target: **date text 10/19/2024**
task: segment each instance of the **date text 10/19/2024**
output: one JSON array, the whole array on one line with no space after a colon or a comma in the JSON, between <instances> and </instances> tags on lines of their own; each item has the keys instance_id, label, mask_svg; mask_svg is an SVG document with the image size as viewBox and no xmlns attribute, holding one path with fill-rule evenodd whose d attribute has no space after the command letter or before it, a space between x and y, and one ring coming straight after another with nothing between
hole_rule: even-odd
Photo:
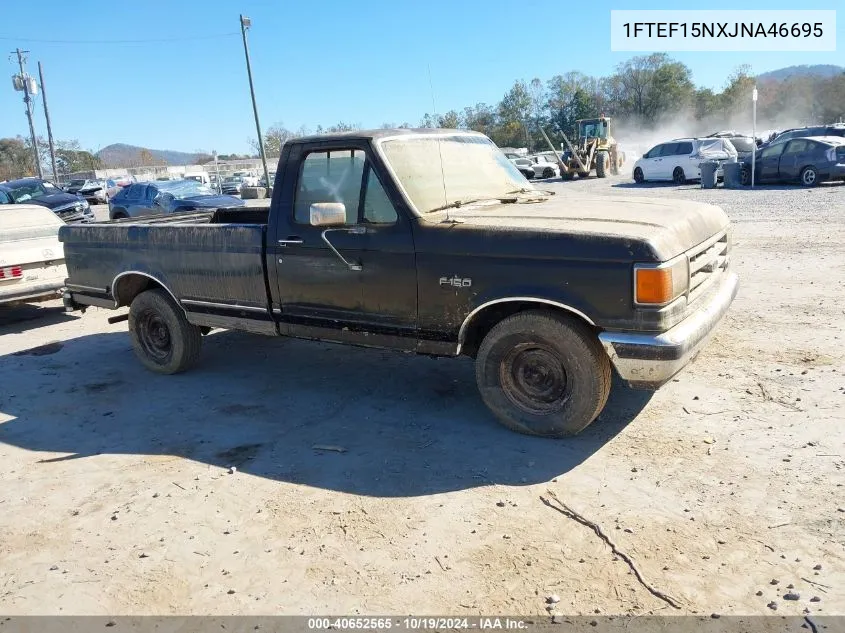
<instances>
[{"instance_id":1,"label":"date text 10/19/2024","mask_svg":"<svg viewBox=\"0 0 845 633\"><path fill-rule=\"evenodd\" d=\"M308 618L307 626L309 630L380 630L441 630L445 629L488 630L519 630L526 629L529 624L525 621L517 618L497 617L478 617L474 618L456 617L452 618L434 617L373 618L361 617L342 617L336 618L328 617Z\"/></svg>"}]
</instances>

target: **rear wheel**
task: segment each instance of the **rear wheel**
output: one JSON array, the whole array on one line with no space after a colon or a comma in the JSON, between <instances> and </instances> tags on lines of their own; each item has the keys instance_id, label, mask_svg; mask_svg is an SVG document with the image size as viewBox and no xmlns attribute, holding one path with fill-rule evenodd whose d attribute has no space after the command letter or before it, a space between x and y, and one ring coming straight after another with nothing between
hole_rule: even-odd
<instances>
[{"instance_id":1,"label":"rear wheel","mask_svg":"<svg viewBox=\"0 0 845 633\"><path fill-rule=\"evenodd\" d=\"M740 171L740 182L742 186L746 186L750 185L751 179L751 173L749 169L743 166Z\"/></svg>"},{"instance_id":2,"label":"rear wheel","mask_svg":"<svg viewBox=\"0 0 845 633\"><path fill-rule=\"evenodd\" d=\"M609 359L594 333L584 324L568 317L545 311L528 311L511 316L497 324L482 341L476 360L476 379L482 399L502 424L521 433L550 437L562 437L576 434L587 426L599 415L607 400L611 382L611 368Z\"/></svg>"},{"instance_id":3,"label":"rear wheel","mask_svg":"<svg viewBox=\"0 0 845 633\"><path fill-rule=\"evenodd\" d=\"M636 167L633 172L633 177L635 182L639 184L643 183L645 179L644 180L644 175L642 170L640 167Z\"/></svg>"},{"instance_id":4,"label":"rear wheel","mask_svg":"<svg viewBox=\"0 0 845 633\"><path fill-rule=\"evenodd\" d=\"M598 178L605 178L607 174L606 173L609 162L609 157L608 153L602 151L597 154L596 161L596 174Z\"/></svg>"},{"instance_id":5,"label":"rear wheel","mask_svg":"<svg viewBox=\"0 0 845 633\"><path fill-rule=\"evenodd\" d=\"M145 367L154 372L164 374L174 374L185 370L195 363L200 353L202 332L200 328L188 322L184 312L174 301L166 291L160 288L156 288L139 293L132 302L129 313L129 330L135 354Z\"/></svg>"},{"instance_id":6,"label":"rear wheel","mask_svg":"<svg viewBox=\"0 0 845 633\"><path fill-rule=\"evenodd\" d=\"M800 181L802 185L806 187L810 187L815 186L818 182L818 173L815 167L809 166L803 169L800 176Z\"/></svg>"},{"instance_id":7,"label":"rear wheel","mask_svg":"<svg viewBox=\"0 0 845 633\"><path fill-rule=\"evenodd\" d=\"M117 209L113 211L111 215L111 219L122 219L127 218L129 217L125 210L121 209Z\"/></svg>"},{"instance_id":8,"label":"rear wheel","mask_svg":"<svg viewBox=\"0 0 845 633\"><path fill-rule=\"evenodd\" d=\"M552 168L548 167L543 170L542 177L545 178L550 178L554 177L554 171Z\"/></svg>"},{"instance_id":9,"label":"rear wheel","mask_svg":"<svg viewBox=\"0 0 845 633\"><path fill-rule=\"evenodd\" d=\"M686 177L684 172L682 168L676 167L673 173L673 182L677 184L686 184Z\"/></svg>"}]
</instances>

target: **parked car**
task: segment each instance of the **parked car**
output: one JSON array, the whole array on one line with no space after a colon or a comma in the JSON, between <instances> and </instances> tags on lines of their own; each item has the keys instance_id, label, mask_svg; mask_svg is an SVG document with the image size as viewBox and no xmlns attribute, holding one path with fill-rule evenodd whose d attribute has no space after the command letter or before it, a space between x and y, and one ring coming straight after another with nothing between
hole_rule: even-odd
<instances>
[{"instance_id":1,"label":"parked car","mask_svg":"<svg viewBox=\"0 0 845 633\"><path fill-rule=\"evenodd\" d=\"M136 181L135 177L131 175L124 175L120 176L114 176L109 179L117 186L120 187L125 187L135 183Z\"/></svg>"},{"instance_id":2,"label":"parked car","mask_svg":"<svg viewBox=\"0 0 845 633\"><path fill-rule=\"evenodd\" d=\"M533 161L526 157L513 157L508 159L514 164L526 179L532 179L536 177L536 173Z\"/></svg>"},{"instance_id":3,"label":"parked car","mask_svg":"<svg viewBox=\"0 0 845 633\"><path fill-rule=\"evenodd\" d=\"M105 180L85 179L72 179L64 189L67 193L76 194L88 201L89 205L100 204L107 204L108 200L108 186Z\"/></svg>"},{"instance_id":4,"label":"parked car","mask_svg":"<svg viewBox=\"0 0 845 633\"><path fill-rule=\"evenodd\" d=\"M193 180L201 184L205 185L210 186L211 182L209 175L204 172L197 173L192 173L184 175L184 179L189 180Z\"/></svg>"},{"instance_id":5,"label":"parked car","mask_svg":"<svg viewBox=\"0 0 845 633\"><path fill-rule=\"evenodd\" d=\"M239 207L245 204L242 200L230 196L218 194L210 188L193 180L180 180L176 181L158 181L146 183L136 183L124 189L109 202L109 219L118 219L175 212L226 207Z\"/></svg>"},{"instance_id":6,"label":"parked car","mask_svg":"<svg viewBox=\"0 0 845 633\"><path fill-rule=\"evenodd\" d=\"M558 163L553 157L543 154L539 154L531 157L532 165L536 177L543 178L551 178L560 176L560 168Z\"/></svg>"},{"instance_id":7,"label":"parked car","mask_svg":"<svg viewBox=\"0 0 845 633\"><path fill-rule=\"evenodd\" d=\"M678 139L654 146L634 164L633 175L635 182L640 183L647 181L672 181L681 185L689 180L701 179L699 164L705 160L715 160L720 162L737 160L737 151L727 138L708 137L699 139L692 138ZM723 170L717 169L717 177L721 177Z\"/></svg>"},{"instance_id":8,"label":"parked car","mask_svg":"<svg viewBox=\"0 0 845 633\"><path fill-rule=\"evenodd\" d=\"M43 206L49 208L64 221L68 223L81 222L85 223L95 221L94 215L88 202L77 194L71 194L63 191L51 183L37 178L24 178L0 183L0 204L7 203L17 204L22 203L28 203Z\"/></svg>"},{"instance_id":9,"label":"parked car","mask_svg":"<svg viewBox=\"0 0 845 633\"><path fill-rule=\"evenodd\" d=\"M737 153L737 160L741 162L747 157L750 157L753 152L757 147L755 140L752 136L737 135L719 137L729 140L731 144Z\"/></svg>"},{"instance_id":10,"label":"parked car","mask_svg":"<svg viewBox=\"0 0 845 633\"><path fill-rule=\"evenodd\" d=\"M221 186L221 194L236 195L240 194L242 188L246 185L242 176L231 176L223 179Z\"/></svg>"},{"instance_id":11,"label":"parked car","mask_svg":"<svg viewBox=\"0 0 845 633\"><path fill-rule=\"evenodd\" d=\"M258 182L258 187L268 187L265 177L261 176ZM270 181L269 186L271 189L274 185L275 177L275 172L271 171L269 173Z\"/></svg>"},{"instance_id":12,"label":"parked car","mask_svg":"<svg viewBox=\"0 0 845 633\"><path fill-rule=\"evenodd\" d=\"M47 207L31 204L0 204L0 304L21 301L28 301L45 298L58 298L67 276L62 245L58 238L58 230L65 223Z\"/></svg>"},{"instance_id":13,"label":"parked car","mask_svg":"<svg viewBox=\"0 0 845 633\"><path fill-rule=\"evenodd\" d=\"M845 137L829 136L828 137L796 138L783 142L776 143L758 151L754 172L755 182L797 182L806 187L812 187L824 180L845 179ZM742 164L741 177L742 184L747 185L751 183L751 156Z\"/></svg>"},{"instance_id":14,"label":"parked car","mask_svg":"<svg viewBox=\"0 0 845 633\"><path fill-rule=\"evenodd\" d=\"M817 137L828 137L832 136L845 137L845 124L830 124L832 125L813 126L789 129L775 135L766 142L761 145L761 148L790 140L794 138Z\"/></svg>"},{"instance_id":15,"label":"parked car","mask_svg":"<svg viewBox=\"0 0 845 633\"><path fill-rule=\"evenodd\" d=\"M258 177L251 172L244 171L240 172L235 172L233 176L242 178L243 186L247 186L251 187L258 186Z\"/></svg>"},{"instance_id":16,"label":"parked car","mask_svg":"<svg viewBox=\"0 0 845 633\"><path fill-rule=\"evenodd\" d=\"M613 371L630 386L654 389L667 382L700 352L736 295L739 280L730 268L730 227L728 217L716 206L674 199L641 201L638 197L557 196L533 188L488 138L476 132L398 129L296 138L285 143L276 171L286 183L266 206L170 217L147 218L110 227L63 227L60 233L69 270L65 306L71 311L91 304L110 309L128 306L129 333L137 358L150 371L169 375L186 370L199 359L203 334L213 327L392 349L435 356L475 358L475 376L482 400L505 427L524 433L552 437L576 434L592 422L606 405ZM327 391L342 374L324 377Z\"/></svg>"}]
</instances>

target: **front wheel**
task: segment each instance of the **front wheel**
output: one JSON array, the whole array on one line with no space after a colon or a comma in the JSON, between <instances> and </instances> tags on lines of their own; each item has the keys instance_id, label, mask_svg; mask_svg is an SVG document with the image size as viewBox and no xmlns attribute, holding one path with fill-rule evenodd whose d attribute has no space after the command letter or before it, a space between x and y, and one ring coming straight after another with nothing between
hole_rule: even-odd
<instances>
[{"instance_id":1,"label":"front wheel","mask_svg":"<svg viewBox=\"0 0 845 633\"><path fill-rule=\"evenodd\" d=\"M596 159L596 174L598 178L605 178L607 174L607 170L609 162L609 153L601 151L597 154Z\"/></svg>"},{"instance_id":2,"label":"front wheel","mask_svg":"<svg viewBox=\"0 0 845 633\"><path fill-rule=\"evenodd\" d=\"M166 291L160 288L156 288L139 293L132 302L129 313L129 330L135 354L145 367L154 372L164 374L174 374L185 370L195 363L200 353L202 332L200 328L188 322L184 312L174 301Z\"/></svg>"},{"instance_id":3,"label":"front wheel","mask_svg":"<svg viewBox=\"0 0 845 633\"><path fill-rule=\"evenodd\" d=\"M818 182L818 173L815 167L810 166L804 168L801 173L800 177L800 181L803 186L807 187L811 187L815 186Z\"/></svg>"},{"instance_id":4,"label":"front wheel","mask_svg":"<svg viewBox=\"0 0 845 633\"><path fill-rule=\"evenodd\" d=\"M476 359L477 384L483 401L503 425L521 433L549 437L563 437L575 434L587 427L599 414L606 404L611 382L611 365L595 334L584 324L568 317L545 311L527 311L508 317L496 325L483 340Z\"/></svg>"},{"instance_id":5,"label":"front wheel","mask_svg":"<svg viewBox=\"0 0 845 633\"><path fill-rule=\"evenodd\" d=\"M633 172L633 177L635 182L639 184L643 183L645 181L643 172L640 167L636 167Z\"/></svg>"}]
</instances>

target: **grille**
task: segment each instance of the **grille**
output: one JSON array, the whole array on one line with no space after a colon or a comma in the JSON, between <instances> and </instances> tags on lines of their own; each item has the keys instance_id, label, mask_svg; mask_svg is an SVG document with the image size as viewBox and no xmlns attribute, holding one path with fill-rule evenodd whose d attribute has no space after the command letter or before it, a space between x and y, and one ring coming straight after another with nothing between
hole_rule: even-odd
<instances>
[{"instance_id":1,"label":"grille","mask_svg":"<svg viewBox=\"0 0 845 633\"><path fill-rule=\"evenodd\" d=\"M702 295L721 273L729 267L729 253L730 247L728 231L726 231L717 235L698 246L688 252L690 276L688 304L693 302Z\"/></svg>"}]
</instances>

